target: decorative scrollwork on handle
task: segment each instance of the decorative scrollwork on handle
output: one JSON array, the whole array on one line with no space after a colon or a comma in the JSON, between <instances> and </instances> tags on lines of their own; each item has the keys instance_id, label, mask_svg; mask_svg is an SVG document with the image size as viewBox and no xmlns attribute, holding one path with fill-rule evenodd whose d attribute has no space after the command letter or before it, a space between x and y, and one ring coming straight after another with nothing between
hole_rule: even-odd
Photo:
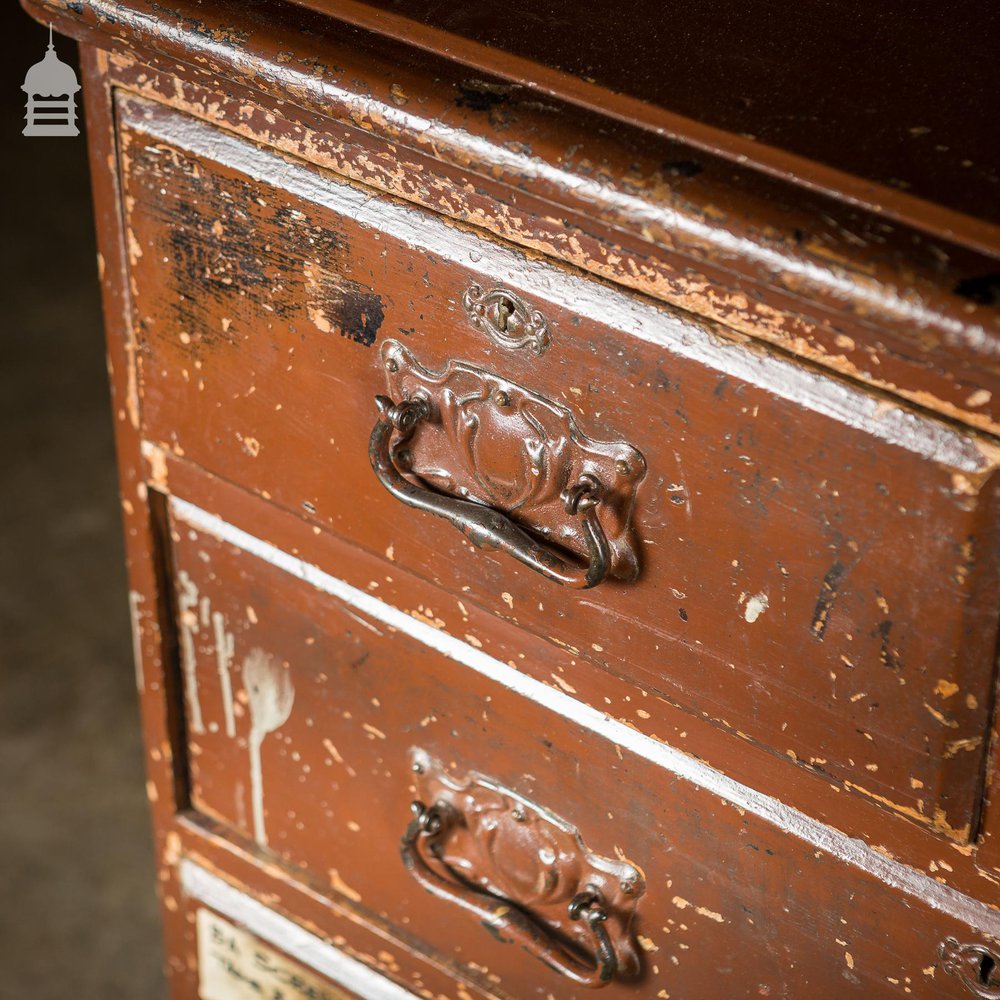
<instances>
[{"instance_id":1,"label":"decorative scrollwork on handle","mask_svg":"<svg viewBox=\"0 0 1000 1000\"><path fill-rule=\"evenodd\" d=\"M508 349L515 350L527 347L536 355L541 355L550 344L549 324L544 315L508 289L499 286L485 291L479 284L473 284L463 294L463 305L472 325L486 333L498 345Z\"/></svg>"},{"instance_id":2,"label":"decorative scrollwork on handle","mask_svg":"<svg viewBox=\"0 0 1000 1000\"><path fill-rule=\"evenodd\" d=\"M420 398L404 400L396 404L386 396L375 397L380 418L373 429L369 444L369 457L373 470L381 483L390 493L405 504L448 520L478 547L503 551L550 580L570 587L584 589L595 586L605 578L610 561L609 546L596 512L601 496L601 485L593 476L584 476L564 494L565 511L571 515L580 514L590 558L587 566L579 566L561 557L551 547L532 538L503 514L474 502L444 495L418 487L403 477L396 467L396 463L407 465L408 452L401 447L419 421L426 419L428 408L426 401ZM395 463L389 440L394 429L400 432Z\"/></svg>"},{"instance_id":3,"label":"decorative scrollwork on handle","mask_svg":"<svg viewBox=\"0 0 1000 1000\"><path fill-rule=\"evenodd\" d=\"M946 974L957 977L971 994L984 1000L1000 1000L1000 955L978 943L962 943L950 936L938 947L942 969Z\"/></svg>"},{"instance_id":4,"label":"decorative scrollwork on handle","mask_svg":"<svg viewBox=\"0 0 1000 1000\"><path fill-rule=\"evenodd\" d=\"M618 960L605 926L608 915L599 891L589 888L577 894L566 908L570 921L581 921L589 927L594 939L595 962L591 963L561 942L512 900L508 900L473 886L457 871L448 870L447 875L440 874L427 863L426 856L436 854L437 838L445 834L456 819L451 812L440 805L430 806L416 800L411 805L413 817L402 840L401 853L405 866L419 883L436 897L449 901L472 913L499 939L519 944L550 967L581 985L593 988L604 986L614 978L618 968Z\"/></svg>"},{"instance_id":5,"label":"decorative scrollwork on handle","mask_svg":"<svg viewBox=\"0 0 1000 1000\"><path fill-rule=\"evenodd\" d=\"M453 359L440 373L425 369L401 343L389 339L380 349L389 392L375 401L381 415L373 430L369 451L373 469L385 488L404 503L448 519L478 546L503 550L552 580L571 587L593 587L606 577L625 581L637 578L640 563L630 524L637 491L647 469L642 455L626 441L593 439L583 431L572 411L495 373Z\"/></svg>"},{"instance_id":6,"label":"decorative scrollwork on handle","mask_svg":"<svg viewBox=\"0 0 1000 1000\"><path fill-rule=\"evenodd\" d=\"M410 805L414 815L400 844L403 860L414 879L430 893L471 913L499 939L519 944L550 967L578 984L597 989L613 980L634 981L641 973L641 958L633 929L636 907L646 888L641 871L627 860L602 856L589 849L576 829L548 811L474 771L456 779L423 750L412 749L412 764L419 800Z\"/></svg>"}]
</instances>

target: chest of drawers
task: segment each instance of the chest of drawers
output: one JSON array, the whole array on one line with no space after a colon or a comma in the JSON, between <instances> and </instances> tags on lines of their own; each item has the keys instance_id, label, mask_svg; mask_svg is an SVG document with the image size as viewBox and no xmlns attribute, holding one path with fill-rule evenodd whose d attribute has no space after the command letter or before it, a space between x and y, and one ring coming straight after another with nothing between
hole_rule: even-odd
<instances>
[{"instance_id":1,"label":"chest of drawers","mask_svg":"<svg viewBox=\"0 0 1000 1000\"><path fill-rule=\"evenodd\" d=\"M844 145L863 102L853 83L809 117L810 93L780 95L754 73L725 89L733 56L706 62L704 91L683 84L692 53L660 72L649 67L670 18L651 4L595 39L598 11L476 10L420 3L155 4L26 2L29 11L81 41L141 697L173 997L578 997L596 986L617 997L1000 997L1000 819L992 802L1000 570L996 147L934 103L887 92L859 149ZM788 13L787 28L822 67L824 25ZM739 23L761 61L783 66L766 24ZM876 47L859 52L859 76L881 73ZM930 22L909 40L915 54L934 49ZM952 87L989 88L988 67ZM629 50L646 69L628 74L618 63Z\"/></svg>"}]
</instances>

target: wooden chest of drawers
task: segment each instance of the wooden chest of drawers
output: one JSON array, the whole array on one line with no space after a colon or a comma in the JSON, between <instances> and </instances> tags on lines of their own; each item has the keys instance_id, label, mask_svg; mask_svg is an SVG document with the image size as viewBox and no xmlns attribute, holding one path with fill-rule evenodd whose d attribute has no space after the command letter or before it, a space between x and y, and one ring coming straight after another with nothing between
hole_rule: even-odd
<instances>
[{"instance_id":1,"label":"wooden chest of drawers","mask_svg":"<svg viewBox=\"0 0 1000 1000\"><path fill-rule=\"evenodd\" d=\"M562 34L542 51L529 4L498 14L417 3L156 4L25 2L82 44L137 656L173 997L578 997L594 986L615 997L1000 997L1000 817L994 803L996 654L1000 604L1000 333L995 142L963 167L943 141L900 161L891 129L854 157L831 138L850 125L850 88L826 109L828 130L781 128L782 107L746 111L738 129L710 93L696 122L681 88L664 99L671 76L623 78L613 57L552 13L543 24ZM641 7L608 37L620 46L662 26L662 12ZM906 118L908 142L932 129ZM821 23L802 42L820 48Z\"/></svg>"}]
</instances>

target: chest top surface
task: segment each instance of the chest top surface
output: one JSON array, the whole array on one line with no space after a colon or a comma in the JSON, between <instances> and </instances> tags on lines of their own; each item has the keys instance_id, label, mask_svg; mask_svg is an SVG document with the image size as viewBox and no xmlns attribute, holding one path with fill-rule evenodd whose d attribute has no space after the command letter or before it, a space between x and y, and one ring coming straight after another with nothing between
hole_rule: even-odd
<instances>
[{"instance_id":1,"label":"chest top surface","mask_svg":"<svg viewBox=\"0 0 1000 1000\"><path fill-rule=\"evenodd\" d=\"M372 0L366 3L306 0L306 6L337 13L378 30L445 50L464 61L604 108L653 122L657 111L668 111L730 134L777 168L791 169L790 154L871 182L994 224L1000 222L1000 182L997 135L981 125L1000 91L1000 65L994 55L1000 8L974 1L951 4L889 2L873 5L851 0L809 5L789 0L712 5L686 0L643 0L629 4L627 17L616 16L613 7L595 0L561 0L544 4L518 0L499 5L416 0Z\"/></svg>"}]
</instances>

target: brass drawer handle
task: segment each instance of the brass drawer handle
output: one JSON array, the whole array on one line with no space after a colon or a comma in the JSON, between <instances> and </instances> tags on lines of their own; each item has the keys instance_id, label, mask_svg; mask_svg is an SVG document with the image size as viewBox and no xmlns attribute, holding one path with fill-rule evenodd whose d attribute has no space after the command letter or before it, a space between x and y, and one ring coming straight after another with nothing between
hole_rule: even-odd
<instances>
[{"instance_id":1,"label":"brass drawer handle","mask_svg":"<svg viewBox=\"0 0 1000 1000\"><path fill-rule=\"evenodd\" d=\"M592 933L595 957L592 963L576 954L542 927L514 902L474 886L449 867L450 880L440 875L427 864L418 845L423 841L423 850L435 855L438 841L456 819L453 810L443 805L428 807L417 800L410 805L414 815L402 840L401 851L405 866L419 883L436 897L452 902L475 915L489 931L502 940L518 944L550 967L578 984L592 988L604 987L618 972L618 960L605 925L609 915L599 890L589 887L577 893L566 908L570 921L583 921Z\"/></svg>"},{"instance_id":2,"label":"brass drawer handle","mask_svg":"<svg viewBox=\"0 0 1000 1000\"><path fill-rule=\"evenodd\" d=\"M584 589L596 586L607 576L611 553L607 538L597 516L597 509L602 497L602 485L593 475L583 474L562 496L567 515L580 516L590 563L585 568L565 560L550 548L532 538L505 515L482 504L449 496L415 485L401 475L396 463L405 463L406 452L403 446L419 423L430 418L430 404L419 396L396 403L381 394L375 400L379 415L370 437L369 456L372 468L382 485L394 496L405 504L448 520L478 547L503 551L550 580L572 588ZM399 435L394 445L390 446L394 429Z\"/></svg>"}]
</instances>

